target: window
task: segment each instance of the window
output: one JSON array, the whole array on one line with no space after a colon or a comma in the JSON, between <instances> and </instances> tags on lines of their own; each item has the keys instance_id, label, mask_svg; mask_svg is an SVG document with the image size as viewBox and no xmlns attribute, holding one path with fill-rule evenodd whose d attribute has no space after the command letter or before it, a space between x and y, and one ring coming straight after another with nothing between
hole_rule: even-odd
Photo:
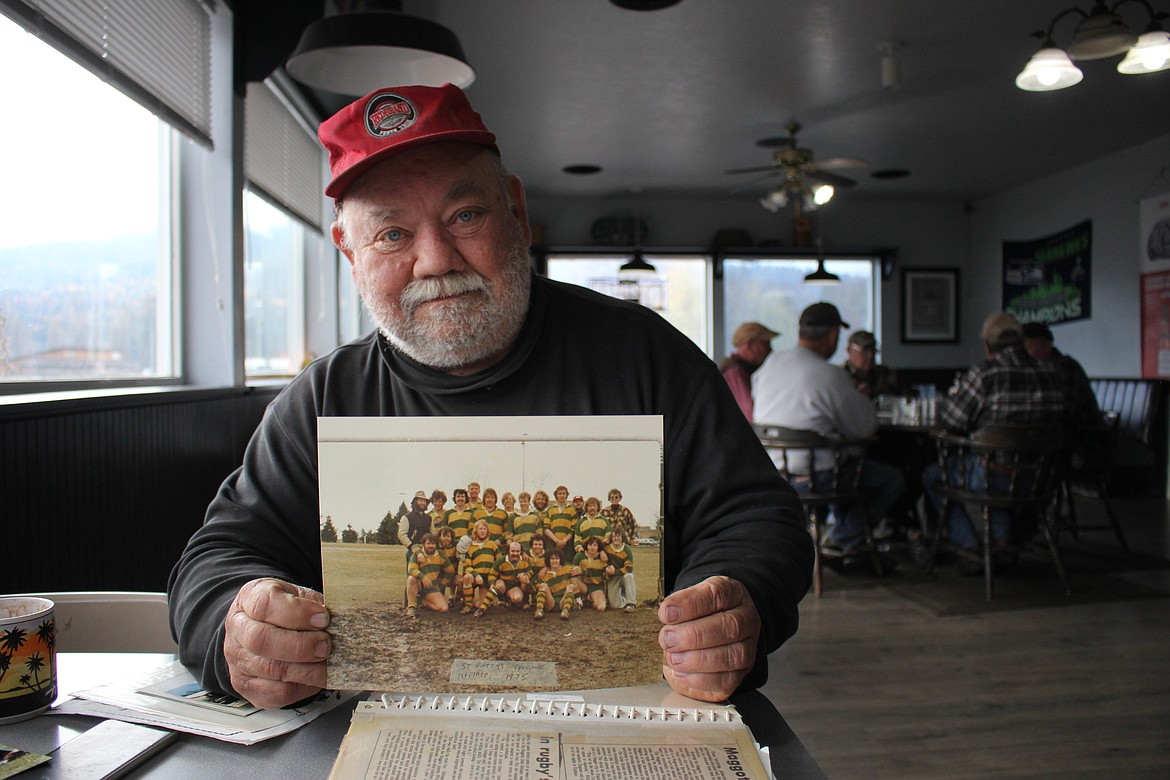
<instances>
[{"instance_id":1,"label":"window","mask_svg":"<svg viewBox=\"0 0 1170 780\"><path fill-rule=\"evenodd\" d=\"M731 352L730 338L740 323L756 321L782 333L772 343L777 351L796 346L799 314L806 306L819 301L827 301L837 306L843 318L855 329L873 330L875 325L874 296L874 276L876 264L874 258L826 259L825 269L841 278L841 284L829 286L806 285L803 276L817 269L817 261L812 258L745 258L727 257L722 263L724 303L723 333L727 342L722 351ZM843 359L845 342L842 338L837 355L832 360Z\"/></svg>"},{"instance_id":2,"label":"window","mask_svg":"<svg viewBox=\"0 0 1170 780\"><path fill-rule=\"evenodd\" d=\"M365 324L362 319L362 312L359 294L351 272L351 266L347 258L339 252L337 256L338 260L338 308L339 338L341 343L346 343L359 337L364 331Z\"/></svg>"},{"instance_id":3,"label":"window","mask_svg":"<svg viewBox=\"0 0 1170 780\"><path fill-rule=\"evenodd\" d=\"M177 369L172 291L174 271L170 217L171 130L156 117L8 19L0 15L0 67L7 75L4 98L8 120L0 124L0 148L6 149L0 192L0 210L6 228L0 232L0 386L7 390L28 389L19 383L36 383L39 390L51 383L175 378Z\"/></svg>"},{"instance_id":4,"label":"window","mask_svg":"<svg viewBox=\"0 0 1170 780\"><path fill-rule=\"evenodd\" d=\"M327 246L321 233L323 196L321 178L323 151L311 130L274 82L249 84L246 95L244 160L247 185L245 193L245 374L248 379L294 375L309 356L310 328L324 328L324 303L335 286L332 261L325 263ZM306 318L306 277L313 279L313 316ZM335 343L341 320L328 329L330 342ZM321 334L313 331L313 343L324 347Z\"/></svg>"},{"instance_id":5,"label":"window","mask_svg":"<svg viewBox=\"0 0 1170 780\"><path fill-rule=\"evenodd\" d=\"M298 372L305 357L304 302L305 240L322 240L319 235L306 230L301 223L249 190L244 199L245 241L244 289L245 293L245 372L248 377L288 376Z\"/></svg>"},{"instance_id":6,"label":"window","mask_svg":"<svg viewBox=\"0 0 1170 780\"><path fill-rule=\"evenodd\" d=\"M622 272L619 268L631 258L627 255L550 254L547 259L547 273L550 278L575 284L618 298L637 301L655 310L710 356L711 278L709 257L705 255L671 255L645 254L646 261L654 267L653 271Z\"/></svg>"}]
</instances>

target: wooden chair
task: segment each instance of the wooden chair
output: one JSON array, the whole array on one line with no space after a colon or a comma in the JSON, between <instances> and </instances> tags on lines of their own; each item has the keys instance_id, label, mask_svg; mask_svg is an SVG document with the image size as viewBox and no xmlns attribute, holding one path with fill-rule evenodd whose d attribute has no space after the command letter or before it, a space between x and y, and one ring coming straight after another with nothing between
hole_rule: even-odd
<instances>
[{"instance_id":1,"label":"wooden chair","mask_svg":"<svg viewBox=\"0 0 1170 780\"><path fill-rule=\"evenodd\" d=\"M1061 429L1057 426L1003 423L985 425L970 438L939 431L934 434L942 477L933 487L944 499L942 513L936 525L927 560L927 573L932 572L942 533L950 507L957 502L967 506L969 516L982 518L982 541L986 599L990 601L993 595L993 573L991 515L993 510L1011 511L1019 518L1020 510L1032 509L1037 512L1050 554L1066 593L1071 593L1056 540L1054 525L1062 442Z\"/></svg>"},{"instance_id":2,"label":"wooden chair","mask_svg":"<svg viewBox=\"0 0 1170 780\"><path fill-rule=\"evenodd\" d=\"M1115 411L1107 411L1102 414L1105 425L1105 434L1102 438L1100 457L1092 463L1068 464L1061 478L1060 495L1063 511L1057 513L1057 533L1067 529L1076 540L1081 531L1112 530L1125 551L1130 549L1110 500L1109 486L1114 454L1118 439L1120 415ZM1101 501L1106 517L1106 523L1087 524L1077 516L1076 498L1081 498Z\"/></svg>"},{"instance_id":3,"label":"wooden chair","mask_svg":"<svg viewBox=\"0 0 1170 780\"><path fill-rule=\"evenodd\" d=\"M55 606L56 648L59 652L118 652L177 653L177 645L171 637L166 594L160 592L83 591L79 592L31 593L18 595L35 596L52 600Z\"/></svg>"},{"instance_id":4,"label":"wooden chair","mask_svg":"<svg viewBox=\"0 0 1170 780\"><path fill-rule=\"evenodd\" d=\"M830 507L857 505L861 511L864 525L865 541L858 552L869 554L875 572L879 577L884 573L872 532L870 520L865 511L865 503L859 484L867 446L871 443L871 439L832 440L811 431L791 429L771 424L755 424L755 429L762 444L772 455L780 474L797 489L815 548L813 587L815 595L819 597L823 591L822 557L832 554L822 548L824 525ZM810 470L804 464L813 464L817 452L832 454L831 476L823 479L826 489L818 491L809 474L797 472Z\"/></svg>"}]
</instances>

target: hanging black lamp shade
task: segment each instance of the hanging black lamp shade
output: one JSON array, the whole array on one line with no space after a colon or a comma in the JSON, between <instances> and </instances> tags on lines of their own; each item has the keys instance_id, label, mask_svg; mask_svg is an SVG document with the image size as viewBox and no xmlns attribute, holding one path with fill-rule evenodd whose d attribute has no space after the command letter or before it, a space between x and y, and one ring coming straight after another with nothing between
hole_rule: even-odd
<instances>
[{"instance_id":1,"label":"hanging black lamp shade","mask_svg":"<svg viewBox=\"0 0 1170 780\"><path fill-rule=\"evenodd\" d=\"M640 249L635 249L632 258L621 266L620 265L619 272L656 272L656 268L646 260Z\"/></svg>"},{"instance_id":2,"label":"hanging black lamp shade","mask_svg":"<svg viewBox=\"0 0 1170 780\"><path fill-rule=\"evenodd\" d=\"M839 276L826 270L824 264L825 260L821 257L818 261L817 269L804 277L804 283L811 285L832 285L839 284L841 280Z\"/></svg>"},{"instance_id":3,"label":"hanging black lamp shade","mask_svg":"<svg viewBox=\"0 0 1170 780\"><path fill-rule=\"evenodd\" d=\"M398 3L355 3L360 9L325 17L306 27L296 50L284 65L290 76L303 84L342 95L359 96L384 86L409 85L440 86L449 82L464 89L475 80L475 72L467 62L459 40L452 31L437 23L384 8ZM368 6L380 6L375 11Z\"/></svg>"}]
</instances>

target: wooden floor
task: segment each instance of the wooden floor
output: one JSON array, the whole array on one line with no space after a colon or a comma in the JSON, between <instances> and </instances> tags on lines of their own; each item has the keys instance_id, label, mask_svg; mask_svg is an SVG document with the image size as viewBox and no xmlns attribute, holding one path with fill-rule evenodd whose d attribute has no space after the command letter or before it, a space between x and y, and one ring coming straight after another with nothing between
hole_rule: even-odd
<instances>
[{"instance_id":1,"label":"wooden floor","mask_svg":"<svg viewBox=\"0 0 1170 780\"><path fill-rule=\"evenodd\" d=\"M974 778L991 777L1170 778L1170 598L1153 598L937 618L911 607L881 587L835 591L827 586L822 599L809 595L802 603L800 632L770 658L770 681L764 690L829 778ZM1158 500L1129 500L1121 503L1122 523L1132 547L1170 558L1170 503ZM1170 571L1142 571L1125 577L1170 593ZM971 588L983 588L980 578L971 579Z\"/></svg>"}]
</instances>

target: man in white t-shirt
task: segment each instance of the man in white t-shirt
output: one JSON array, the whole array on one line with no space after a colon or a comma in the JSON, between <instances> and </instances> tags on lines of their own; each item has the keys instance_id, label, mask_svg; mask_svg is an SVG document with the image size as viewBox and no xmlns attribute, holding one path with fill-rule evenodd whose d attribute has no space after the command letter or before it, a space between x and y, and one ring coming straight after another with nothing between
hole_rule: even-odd
<instances>
[{"instance_id":1,"label":"man in white t-shirt","mask_svg":"<svg viewBox=\"0 0 1170 780\"><path fill-rule=\"evenodd\" d=\"M808 306L800 315L798 344L791 349L771 355L752 377L755 419L757 423L813 432L830 439L868 438L876 432L878 423L873 402L855 389L849 375L838 366L827 362L837 350L841 327L849 328L833 303L820 302ZM906 484L901 470L887 464L867 459L862 469L860 485L867 498L864 508L872 525L876 525L897 499ZM865 543L865 528L860 506L834 509L835 520L827 535L826 545L848 553ZM793 473L808 475L812 470L818 490L824 490L831 475L832 455L827 449L815 453L816 462L811 470L807 460L790 459L789 466ZM813 487L809 479L794 479L793 484L799 494Z\"/></svg>"}]
</instances>

